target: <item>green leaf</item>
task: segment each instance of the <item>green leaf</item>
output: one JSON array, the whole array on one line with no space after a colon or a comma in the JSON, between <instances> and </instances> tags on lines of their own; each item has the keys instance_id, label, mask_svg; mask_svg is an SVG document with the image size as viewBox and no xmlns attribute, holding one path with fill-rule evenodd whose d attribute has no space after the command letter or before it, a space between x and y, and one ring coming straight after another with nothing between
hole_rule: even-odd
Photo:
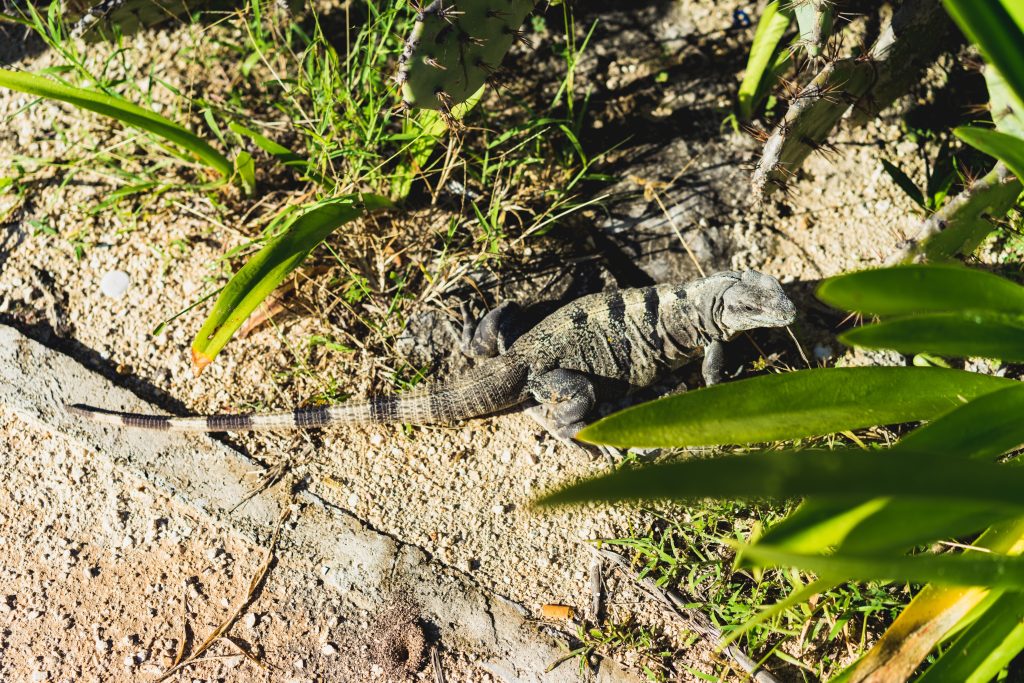
<instances>
[{"instance_id":1,"label":"green leaf","mask_svg":"<svg viewBox=\"0 0 1024 683\"><path fill-rule=\"evenodd\" d=\"M884 169L887 173L897 185L901 189L921 208L926 208L925 199L923 193L902 169L885 159L880 160Z\"/></svg>"},{"instance_id":2,"label":"green leaf","mask_svg":"<svg viewBox=\"0 0 1024 683\"><path fill-rule=\"evenodd\" d=\"M877 499L808 499L787 518L767 531L759 541L798 552L822 552L834 546L853 552L869 552L890 549L904 549L943 538L958 537L1005 518L1002 510L983 505L928 504L923 501ZM979 397L913 431L887 452L895 458L907 453L928 454L946 454L959 459L993 459L1024 444L1024 385L1017 384Z\"/></svg>"},{"instance_id":3,"label":"green leaf","mask_svg":"<svg viewBox=\"0 0 1024 683\"><path fill-rule=\"evenodd\" d=\"M972 586L985 586L1018 590L1024 589L1024 557L993 554L973 553L969 555L942 556L922 555L910 557L885 554L853 554L817 555L796 553L765 545L741 546L742 558L769 566L795 566L823 577L855 579L861 581L880 580Z\"/></svg>"},{"instance_id":4,"label":"green leaf","mask_svg":"<svg viewBox=\"0 0 1024 683\"><path fill-rule=\"evenodd\" d=\"M902 315L918 313L953 311L965 309L1024 313L1024 288L1006 279L983 271L950 265L905 265L894 267L861 271L828 279L819 286L817 295L822 301L840 309L874 315Z\"/></svg>"},{"instance_id":5,"label":"green leaf","mask_svg":"<svg viewBox=\"0 0 1024 683\"><path fill-rule=\"evenodd\" d=\"M758 452L748 455L734 455L625 469L578 483L546 496L538 502L542 505L561 505L588 502L610 502L669 499L687 502L704 498L763 498L782 499L807 496L836 498L900 496L918 499L977 503L1019 514L1024 510L1024 468L984 462L960 460L947 454L893 456L887 453L853 450Z\"/></svg>"},{"instance_id":6,"label":"green leaf","mask_svg":"<svg viewBox=\"0 0 1024 683\"><path fill-rule=\"evenodd\" d=\"M0 86L38 96L61 101L113 118L125 124L148 132L188 150L207 166L218 172L225 179L231 176L233 169L232 163L203 140L181 126L153 112L126 101L98 92L73 87L33 74L0 69Z\"/></svg>"},{"instance_id":7,"label":"green leaf","mask_svg":"<svg viewBox=\"0 0 1024 683\"><path fill-rule=\"evenodd\" d=\"M291 221L281 234L273 238L232 277L219 296L212 311L191 345L194 371L198 374L208 365L250 314L307 256L315 247L340 226L363 215L367 211L391 206L387 199L374 195L348 195L319 202Z\"/></svg>"},{"instance_id":8,"label":"green leaf","mask_svg":"<svg viewBox=\"0 0 1024 683\"><path fill-rule=\"evenodd\" d=\"M890 451L895 453L912 452L921 453L946 451L957 454L960 458L992 459L1024 445L1024 422L1021 418L1024 413L1024 384L1016 383L1003 389L977 397L934 421L920 427L903 437Z\"/></svg>"},{"instance_id":9,"label":"green leaf","mask_svg":"<svg viewBox=\"0 0 1024 683\"><path fill-rule=\"evenodd\" d=\"M1024 317L991 312L965 311L953 313L931 313L913 317L899 318L856 328L842 334L839 339L845 344L877 349L890 349L909 354L922 352L957 357L980 357L1000 359L1008 361L1024 361Z\"/></svg>"},{"instance_id":10,"label":"green leaf","mask_svg":"<svg viewBox=\"0 0 1024 683\"><path fill-rule=\"evenodd\" d=\"M917 683L933 683L949 681L964 681L968 683L985 683L994 679L1024 647L1024 594L1017 592L1009 592L1002 595L980 615L920 677L916 679Z\"/></svg>"},{"instance_id":11,"label":"green leaf","mask_svg":"<svg viewBox=\"0 0 1024 683\"><path fill-rule=\"evenodd\" d=\"M1003 161L1020 180L1024 180L1024 139L999 131L983 128L967 126L963 126L954 129L954 134L966 143L988 155Z\"/></svg>"},{"instance_id":12,"label":"green leaf","mask_svg":"<svg viewBox=\"0 0 1024 683\"><path fill-rule=\"evenodd\" d=\"M738 98L739 116L742 121L749 121L759 100L758 92L768 90L761 85L773 63L781 41L792 20L792 11L782 7L778 0L773 0L765 8L759 20L751 48L744 77L739 89Z\"/></svg>"},{"instance_id":13,"label":"green leaf","mask_svg":"<svg viewBox=\"0 0 1024 683\"><path fill-rule=\"evenodd\" d=\"M1024 48L1024 30L1015 19L1020 16L1019 8L1012 14L998 0L943 0L944 5L951 16L967 37L977 44L988 62L995 64L1020 101L1024 103ZM1011 0L1011 4L1020 0Z\"/></svg>"},{"instance_id":14,"label":"green leaf","mask_svg":"<svg viewBox=\"0 0 1024 683\"><path fill-rule=\"evenodd\" d=\"M618 412L587 427L577 437L586 442L624 447L672 447L751 443L793 439L873 426L933 418L973 398L1013 384L1013 380L941 368L879 367L814 369L745 379L664 398Z\"/></svg>"}]
</instances>

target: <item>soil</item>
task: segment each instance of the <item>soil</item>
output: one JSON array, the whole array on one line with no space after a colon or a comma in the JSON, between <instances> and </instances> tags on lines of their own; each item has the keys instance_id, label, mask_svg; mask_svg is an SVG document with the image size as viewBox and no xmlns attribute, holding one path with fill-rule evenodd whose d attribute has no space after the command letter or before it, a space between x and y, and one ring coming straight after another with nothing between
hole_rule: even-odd
<instances>
[{"instance_id":1,"label":"soil","mask_svg":"<svg viewBox=\"0 0 1024 683\"><path fill-rule=\"evenodd\" d=\"M792 331L814 362L836 363L843 351L833 338L837 319L809 297L813 284L830 275L882 262L917 222L913 204L881 169L879 147L912 171L920 165L893 112L862 129L839 131L836 155L812 157L787 196L757 206L749 195L749 169L758 152L757 141L720 125L731 104L750 32L732 30L732 7L706 0L642 4L628 13L600 3L578 10L581 30L600 16L591 50L584 54L577 88L592 88L588 137L609 142L628 139L601 167L618 177L606 206L556 234L511 247L500 265L472 274L490 302L513 297L541 313L559 302L611 285L628 286L688 277L725 268L754 268L781 278L803 312ZM428 363L440 377L466 364L448 353L455 345L454 314L466 288L423 297L409 307L405 332L392 348L371 340L350 353L307 350L302 341L316 335L351 341L351 319L323 313L338 294L324 293L326 278L311 270L298 279L290 312L234 341L203 375L192 376L188 344L211 307L208 301L182 314L160 332L153 331L222 280L222 254L250 240L243 210L219 214L195 195L180 194L135 214L116 207L92 210L120 182L80 164L72 174L36 160L74 160L96 148L124 155L126 171L139 161L133 133L67 107L0 90L0 178L18 164L38 170L26 196L0 195L0 321L58 349L159 407L178 414L262 408L289 409L325 392L358 396L387 387L392 372ZM182 609L187 595L190 646L223 618L257 572L266 552L226 529L203 526L151 482L138 481L51 433L32 430L0 405L0 440L5 446L0 514L0 676L5 680L153 680L172 662L186 637ZM322 497L377 531L423 550L435 561L469 575L482 587L523 607L535 618L547 603L587 607L590 557L580 540L618 537L649 519L637 508L586 508L540 514L529 507L537 494L576 478L607 471L604 458L546 436L524 415L511 413L447 428L339 428L323 433L232 437L228 442L270 467L284 463ZM427 661L431 638L405 602L382 617L303 572L309 563L282 559L233 635L273 668L263 671L227 644L181 680L433 680ZM218 26L165 29L130 38L132 48L150 57L154 78L212 88L220 76L181 67ZM384 225L397 253L448 223L445 208L420 207L408 219L388 218L331 242L336 249L368 262L368 275L390 258L371 230ZM779 366L803 367L802 355L785 333L759 331L752 339ZM444 666L451 681L490 681L469 650L444 649ZM35 73L61 62L50 50L20 51L12 39L0 60ZM696 643L678 654L694 670L715 672L706 643ZM126 272L130 282L122 296L107 296L100 283L112 271ZM740 339L730 374L740 374L760 351ZM650 609L621 600L615 609L657 622ZM156 89L156 106L174 111L168 91ZM100 65L111 48L99 44L87 62ZM513 63L529 78L528 53L515 53ZM697 368L687 368L680 379L697 386ZM95 404L120 410L98 395Z\"/></svg>"}]
</instances>

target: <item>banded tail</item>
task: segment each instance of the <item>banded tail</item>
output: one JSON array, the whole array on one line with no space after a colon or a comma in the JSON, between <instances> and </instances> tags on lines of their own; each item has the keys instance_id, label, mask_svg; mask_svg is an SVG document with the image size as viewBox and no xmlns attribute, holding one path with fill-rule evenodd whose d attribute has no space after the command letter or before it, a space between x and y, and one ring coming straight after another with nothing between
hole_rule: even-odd
<instances>
[{"instance_id":1,"label":"banded tail","mask_svg":"<svg viewBox=\"0 0 1024 683\"><path fill-rule=\"evenodd\" d=\"M258 414L226 414L180 417L110 411L83 405L64 405L68 413L91 422L121 427L178 432L217 432L296 429L355 423L446 424L493 413L516 405L525 400L526 366L509 354L485 361L453 382L425 388L400 395L385 395L362 401L351 401L335 406L301 408L292 411Z\"/></svg>"}]
</instances>

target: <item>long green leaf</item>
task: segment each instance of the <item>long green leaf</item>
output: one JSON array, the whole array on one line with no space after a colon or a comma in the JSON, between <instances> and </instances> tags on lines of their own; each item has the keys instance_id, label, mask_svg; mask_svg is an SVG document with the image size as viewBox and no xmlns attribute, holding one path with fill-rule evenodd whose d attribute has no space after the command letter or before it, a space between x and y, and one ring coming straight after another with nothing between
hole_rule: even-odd
<instances>
[{"instance_id":1,"label":"long green leaf","mask_svg":"<svg viewBox=\"0 0 1024 683\"><path fill-rule=\"evenodd\" d=\"M860 683L864 681L895 681L907 679L928 654L940 641L966 621L974 621L979 610L987 609L993 594L999 590L927 585L901 613L875 646L853 668L846 671L838 678L845 683ZM1024 548L1024 519L1019 519L995 525L975 541L974 546L1009 555L1020 555Z\"/></svg>"},{"instance_id":2,"label":"long green leaf","mask_svg":"<svg viewBox=\"0 0 1024 683\"><path fill-rule=\"evenodd\" d=\"M309 252L340 226L363 215L366 211L391 206L387 199L374 195L348 195L319 202L293 220L282 234L274 238L252 257L231 279L221 293L212 311L194 340L192 346L193 368L197 374L211 362L245 320L288 274L301 264Z\"/></svg>"},{"instance_id":3,"label":"long green leaf","mask_svg":"<svg viewBox=\"0 0 1024 683\"><path fill-rule=\"evenodd\" d=\"M916 546L943 539L960 537L981 531L991 524L1011 519L1017 514L1012 510L983 503L944 500L935 502L916 499L873 498L854 500L813 498L806 501L793 513L766 533L758 542L797 552L824 553L834 548L841 552L871 552L904 551Z\"/></svg>"},{"instance_id":4,"label":"long green leaf","mask_svg":"<svg viewBox=\"0 0 1024 683\"><path fill-rule=\"evenodd\" d=\"M738 106L740 119L746 122L750 119L758 102L760 92L768 90L761 84L769 73L781 40L792 20L792 11L783 7L779 0L773 0L765 8L760 18L751 47L745 74L738 93Z\"/></svg>"},{"instance_id":5,"label":"long green leaf","mask_svg":"<svg viewBox=\"0 0 1024 683\"><path fill-rule=\"evenodd\" d=\"M1019 514L1024 512L1024 468L983 462L959 460L944 454L929 456L909 454L898 457L882 452L808 450L804 451L763 452L747 455L735 455L626 469L578 483L548 495L539 501L541 505L561 505L596 501L609 502L668 499L689 501L705 498L769 498L782 499L807 496L840 498L896 496L977 503Z\"/></svg>"},{"instance_id":6,"label":"long green leaf","mask_svg":"<svg viewBox=\"0 0 1024 683\"><path fill-rule=\"evenodd\" d=\"M1024 288L1008 280L986 272L959 266L937 265L907 265L895 267L861 271L828 279L819 286L817 296L824 302L841 309L875 315L902 315L920 313L953 311L965 309L1024 313Z\"/></svg>"},{"instance_id":7,"label":"long green leaf","mask_svg":"<svg viewBox=\"0 0 1024 683\"><path fill-rule=\"evenodd\" d=\"M848 345L879 349L890 349L905 353L928 353L946 356L995 358L1010 361L1024 361L1024 316L981 311L964 311L962 312L936 313L895 319L856 328L841 335L839 339Z\"/></svg>"},{"instance_id":8,"label":"long green leaf","mask_svg":"<svg viewBox=\"0 0 1024 683\"><path fill-rule=\"evenodd\" d=\"M1015 591L1003 594L977 618L974 624L959 636L933 665L918 679L916 683L940 683L948 681L963 681L967 683L985 683L992 680L1024 647L1024 594Z\"/></svg>"},{"instance_id":9,"label":"long green leaf","mask_svg":"<svg viewBox=\"0 0 1024 683\"><path fill-rule=\"evenodd\" d=\"M798 552L823 552L832 546L855 552L870 552L891 549L904 549L943 538L958 537L998 521L1004 512L984 505L966 504L953 505L877 498L868 500L809 499L784 520L767 531L759 541ZM946 454L959 459L991 460L1024 444L1024 384L1018 384L978 397L903 437L888 453L895 458L907 453L928 454Z\"/></svg>"},{"instance_id":10,"label":"long green leaf","mask_svg":"<svg viewBox=\"0 0 1024 683\"><path fill-rule=\"evenodd\" d=\"M920 453L948 451L965 458L982 459L992 459L1024 445L1024 388L1024 384L1016 383L1004 389L980 396L940 418L909 433L893 448L893 452L915 452Z\"/></svg>"},{"instance_id":11,"label":"long green leaf","mask_svg":"<svg viewBox=\"0 0 1024 683\"><path fill-rule=\"evenodd\" d=\"M127 125L144 130L190 151L202 162L227 179L233 174L233 165L226 157L218 152L206 142L183 127L153 112L126 101L101 93L73 87L33 74L0 69L0 86L38 96L61 101L113 118Z\"/></svg>"},{"instance_id":12,"label":"long green leaf","mask_svg":"<svg viewBox=\"0 0 1024 683\"><path fill-rule=\"evenodd\" d=\"M978 127L964 126L954 129L954 134L959 138L973 147L987 154L1004 162L1019 179L1024 180L1024 139L999 131Z\"/></svg>"},{"instance_id":13,"label":"long green leaf","mask_svg":"<svg viewBox=\"0 0 1024 683\"><path fill-rule=\"evenodd\" d=\"M882 554L855 554L817 555L797 553L764 545L746 545L741 551L744 558L765 565L795 566L825 577L846 578L864 581L873 580L893 580L918 583L929 583L971 586L987 586L1024 591L1024 557L976 553L968 555L943 556L921 555L911 557Z\"/></svg>"},{"instance_id":14,"label":"long green leaf","mask_svg":"<svg viewBox=\"0 0 1024 683\"><path fill-rule=\"evenodd\" d=\"M583 430L577 437L587 442L627 447L660 447L734 444L793 439L879 425L931 419L975 397L1012 385L1013 380L939 368L895 368L840 368L818 369L763 376L721 384L637 406L606 417Z\"/></svg>"},{"instance_id":15,"label":"long green leaf","mask_svg":"<svg viewBox=\"0 0 1024 683\"><path fill-rule=\"evenodd\" d=\"M1024 43L1024 29L1016 21L1020 11L1016 9L1012 15L999 0L943 0L943 4L953 19L968 37L977 44L988 61L996 65L1014 92L1019 101L1024 102L1024 51L1021 47Z\"/></svg>"}]
</instances>

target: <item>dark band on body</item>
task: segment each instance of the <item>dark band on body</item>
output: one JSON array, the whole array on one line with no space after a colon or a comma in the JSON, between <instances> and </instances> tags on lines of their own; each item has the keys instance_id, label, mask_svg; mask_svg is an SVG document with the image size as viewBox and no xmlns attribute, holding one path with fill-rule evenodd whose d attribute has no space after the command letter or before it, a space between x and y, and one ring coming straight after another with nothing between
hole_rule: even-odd
<instances>
[{"instance_id":1,"label":"dark band on body","mask_svg":"<svg viewBox=\"0 0 1024 683\"><path fill-rule=\"evenodd\" d=\"M253 421L252 415L246 414L240 415L214 415L207 417L206 424L209 431L238 431L251 429Z\"/></svg>"},{"instance_id":2,"label":"dark band on body","mask_svg":"<svg viewBox=\"0 0 1024 683\"><path fill-rule=\"evenodd\" d=\"M399 398L396 396L383 395L372 398L369 402L370 414L371 421L380 423L397 422L398 412Z\"/></svg>"},{"instance_id":3,"label":"dark band on body","mask_svg":"<svg viewBox=\"0 0 1024 683\"><path fill-rule=\"evenodd\" d=\"M293 418L295 426L302 428L324 426L329 420L329 409L326 407L316 407L314 408L307 408L297 409L293 411Z\"/></svg>"},{"instance_id":4,"label":"dark band on body","mask_svg":"<svg viewBox=\"0 0 1024 683\"><path fill-rule=\"evenodd\" d=\"M135 414L125 414L121 416L121 421L125 426L165 431L170 429L170 417Z\"/></svg>"}]
</instances>

